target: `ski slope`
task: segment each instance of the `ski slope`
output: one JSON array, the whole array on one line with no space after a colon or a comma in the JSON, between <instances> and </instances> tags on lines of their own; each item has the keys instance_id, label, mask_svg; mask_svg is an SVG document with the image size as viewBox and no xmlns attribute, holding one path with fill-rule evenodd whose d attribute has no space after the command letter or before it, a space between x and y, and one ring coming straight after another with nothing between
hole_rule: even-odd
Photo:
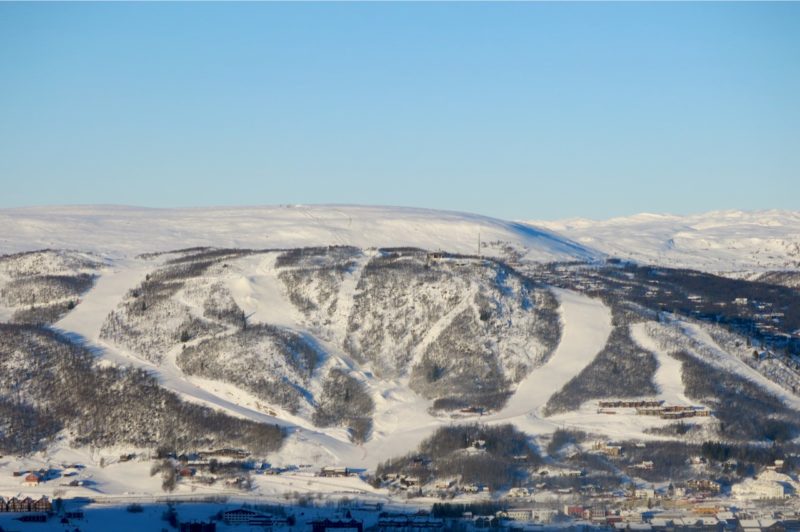
<instances>
[{"instance_id":1,"label":"ski slope","mask_svg":"<svg viewBox=\"0 0 800 532\"><path fill-rule=\"evenodd\" d=\"M743 360L730 354L720 347L714 339L697 323L679 320L678 325L684 334L699 344L712 357L701 357L706 361L719 368L742 376L773 394L795 409L800 410L800 397L789 392L748 365Z\"/></svg>"},{"instance_id":2,"label":"ski slope","mask_svg":"<svg viewBox=\"0 0 800 532\"><path fill-rule=\"evenodd\" d=\"M357 464L361 467L373 468L383 461L409 452L439 427L454 422L448 415L434 416L429 411L432 402L421 397L408 388L408 377L395 380L379 380L347 356L334 342L322 342L332 359L324 367L336 362L360 372L376 404L372 437L361 446L351 443L344 428L315 428L306 417L290 414L275 405L267 405L277 416L266 414L263 402L232 384L185 375L174 362L180 346L168 352L160 365L155 365L100 339L100 330L105 318L115 307L129 289L140 283L156 265L150 260L127 259L116 261L100 278L75 309L54 326L84 341L107 363L142 367L157 377L162 385L179 394L182 398L258 422L278 423L290 430L285 446L270 459L276 466L312 462L315 466ZM505 408L492 416L482 416L481 422L522 422L541 408L553 394L584 368L604 346L611 329L611 310L597 300L567 290L557 290L562 326L562 337L557 349L545 365L532 371L520 384ZM236 300L249 313L251 321L277 324L304 333L304 318L288 300L285 290L277 279L273 254L248 257L232 262L226 281ZM544 422L535 427L542 433L554 430L555 424ZM341 287L344 292L352 292L354 280ZM456 312L450 312L438 325L443 326Z\"/></svg>"},{"instance_id":3,"label":"ski slope","mask_svg":"<svg viewBox=\"0 0 800 532\"><path fill-rule=\"evenodd\" d=\"M652 338L647 334L647 322L631 325L631 338L644 349L653 353L656 357L659 365L654 378L655 383L660 391L658 398L671 405L682 405L689 406L696 404L685 396L685 391L682 381L682 365L680 361L669 354Z\"/></svg>"},{"instance_id":4,"label":"ski slope","mask_svg":"<svg viewBox=\"0 0 800 532\"><path fill-rule=\"evenodd\" d=\"M81 336L85 339L95 343L99 342L99 333L104 320L108 315L119 303L127 291L140 284L148 273L153 269L153 264L143 260L119 260L110 268L106 271L101 272L93 287L81 298L80 303L75 309L55 324L55 328Z\"/></svg>"},{"instance_id":5,"label":"ski slope","mask_svg":"<svg viewBox=\"0 0 800 532\"><path fill-rule=\"evenodd\" d=\"M394 380L378 379L343 352L336 341L320 341L330 358L321 365L318 374L323 375L331 364L352 368L365 383L375 403L372 436L362 445L354 445L343 428L316 428L306 415L293 415L275 405L264 405L262 400L230 383L185 375L175 363L178 347L167 353L162 364L154 365L99 339L99 333L104 319L131 287L136 286L155 265L151 260L119 260L104 272L76 308L55 326L86 341L106 363L139 366L154 374L164 386L188 400L258 422L276 423L288 428L289 435L282 449L269 458L276 466L310 462L313 466L346 465L372 469L385 460L408 453L439 427L456 422L512 423L532 435L548 434L560 427L568 427L620 439L653 439L645 430L664 424L660 419L640 416L601 416L591 400L579 410L546 417L540 412L550 397L584 369L604 347L612 329L611 310L600 301L572 291L556 289L562 332L559 344L551 357L522 380L503 409L493 414L467 416L435 415L430 412L431 403L409 389L407 377ZM239 305L247 311L252 321L277 324L305 334L305 317L291 304L274 267L274 253L243 258L232 262L225 279ZM632 326L632 338L644 348L655 353L660 364L654 379L660 390L659 398L671 404L694 404L684 396L679 362L663 351L647 333L645 323ZM720 352L720 362L728 369L747 373L760 382L768 381L745 365ZM430 329L434 333L458 312L458 306ZM356 281L355 276L340 289L351 299ZM687 334L698 337L703 330L687 329ZM704 344L711 342L710 338L702 337Z\"/></svg>"},{"instance_id":6,"label":"ski slope","mask_svg":"<svg viewBox=\"0 0 800 532\"><path fill-rule=\"evenodd\" d=\"M587 366L604 347L612 330L610 309L598 300L565 290L555 290L560 303L560 311L563 330L561 341L553 355L543 366L532 371L527 378L522 381L504 409L497 415L496 419L507 419L531 413L538 415L551 396L558 391Z\"/></svg>"}]
</instances>

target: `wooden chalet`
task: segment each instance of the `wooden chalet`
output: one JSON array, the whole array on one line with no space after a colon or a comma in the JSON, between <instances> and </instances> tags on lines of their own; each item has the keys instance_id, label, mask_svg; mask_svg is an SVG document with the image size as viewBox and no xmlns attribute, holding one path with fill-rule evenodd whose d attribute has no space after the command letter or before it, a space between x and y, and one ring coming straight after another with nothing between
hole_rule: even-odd
<instances>
[{"instance_id":1,"label":"wooden chalet","mask_svg":"<svg viewBox=\"0 0 800 532\"><path fill-rule=\"evenodd\" d=\"M340 467L326 466L321 469L318 476L325 477L348 477L353 473L346 467Z\"/></svg>"},{"instance_id":2,"label":"wooden chalet","mask_svg":"<svg viewBox=\"0 0 800 532\"><path fill-rule=\"evenodd\" d=\"M32 511L47 512L52 512L52 504L50 500L46 496L42 496L41 498L33 502L32 507Z\"/></svg>"},{"instance_id":3,"label":"wooden chalet","mask_svg":"<svg viewBox=\"0 0 800 532\"><path fill-rule=\"evenodd\" d=\"M599 408L636 408L657 407L663 404L663 400L653 400L636 399L632 400L605 400L599 401Z\"/></svg>"},{"instance_id":4,"label":"wooden chalet","mask_svg":"<svg viewBox=\"0 0 800 532\"><path fill-rule=\"evenodd\" d=\"M30 511L30 505L32 501L29 497L24 499L20 499L15 496L7 501L6 508L6 512L25 512Z\"/></svg>"},{"instance_id":5,"label":"wooden chalet","mask_svg":"<svg viewBox=\"0 0 800 532\"><path fill-rule=\"evenodd\" d=\"M20 498L14 497L7 499L0 497L0 512L52 512L52 502L45 496L43 496L34 501L31 497Z\"/></svg>"}]
</instances>

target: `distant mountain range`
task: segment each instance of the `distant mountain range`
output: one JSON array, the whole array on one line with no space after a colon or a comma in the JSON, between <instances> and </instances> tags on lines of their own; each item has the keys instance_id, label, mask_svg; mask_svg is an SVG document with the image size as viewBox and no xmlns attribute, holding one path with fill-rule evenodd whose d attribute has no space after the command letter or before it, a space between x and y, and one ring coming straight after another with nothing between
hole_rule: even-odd
<instances>
[{"instance_id":1,"label":"distant mountain range","mask_svg":"<svg viewBox=\"0 0 800 532\"><path fill-rule=\"evenodd\" d=\"M771 210L767 211L721 211L685 216L644 214L599 221L583 219L531 222L532 226L543 227L590 248L612 256L629 259L642 263L697 269L716 272L737 272L748 273L775 270L797 270L800 266L800 212Z\"/></svg>"}]
</instances>

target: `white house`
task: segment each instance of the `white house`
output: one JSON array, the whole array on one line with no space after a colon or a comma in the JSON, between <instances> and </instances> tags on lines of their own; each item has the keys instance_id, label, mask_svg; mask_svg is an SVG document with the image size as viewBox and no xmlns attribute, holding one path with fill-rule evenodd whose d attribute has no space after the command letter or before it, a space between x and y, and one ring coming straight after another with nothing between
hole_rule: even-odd
<instances>
[{"instance_id":1,"label":"white house","mask_svg":"<svg viewBox=\"0 0 800 532\"><path fill-rule=\"evenodd\" d=\"M518 521L530 521L533 516L533 510L529 509L508 509L506 513L508 518Z\"/></svg>"},{"instance_id":2,"label":"white house","mask_svg":"<svg viewBox=\"0 0 800 532\"><path fill-rule=\"evenodd\" d=\"M529 489L525 487L512 487L508 493L508 497L513 498L528 498L531 494Z\"/></svg>"},{"instance_id":3,"label":"white house","mask_svg":"<svg viewBox=\"0 0 800 532\"><path fill-rule=\"evenodd\" d=\"M754 500L783 498L786 494L785 486L779 482L765 479L749 479L737 484L733 485L731 490L733 495L738 498Z\"/></svg>"},{"instance_id":4,"label":"white house","mask_svg":"<svg viewBox=\"0 0 800 532\"><path fill-rule=\"evenodd\" d=\"M761 499L784 498L798 492L800 485L789 475L772 470L766 470L759 475L757 479L749 479L732 487L732 492L735 496L746 499L756 500Z\"/></svg>"}]
</instances>

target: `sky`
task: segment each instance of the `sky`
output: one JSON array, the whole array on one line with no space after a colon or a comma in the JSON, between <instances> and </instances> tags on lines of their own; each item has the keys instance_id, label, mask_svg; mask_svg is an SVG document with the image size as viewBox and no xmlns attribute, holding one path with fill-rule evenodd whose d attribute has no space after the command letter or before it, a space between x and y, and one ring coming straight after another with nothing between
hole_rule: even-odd
<instances>
[{"instance_id":1,"label":"sky","mask_svg":"<svg viewBox=\"0 0 800 532\"><path fill-rule=\"evenodd\" d=\"M0 208L64 204L120 204L159 207L340 203L413 206L475 212L509 219L604 218L641 212L688 213L722 209L800 209L800 3L444 3L0 3Z\"/></svg>"}]
</instances>

